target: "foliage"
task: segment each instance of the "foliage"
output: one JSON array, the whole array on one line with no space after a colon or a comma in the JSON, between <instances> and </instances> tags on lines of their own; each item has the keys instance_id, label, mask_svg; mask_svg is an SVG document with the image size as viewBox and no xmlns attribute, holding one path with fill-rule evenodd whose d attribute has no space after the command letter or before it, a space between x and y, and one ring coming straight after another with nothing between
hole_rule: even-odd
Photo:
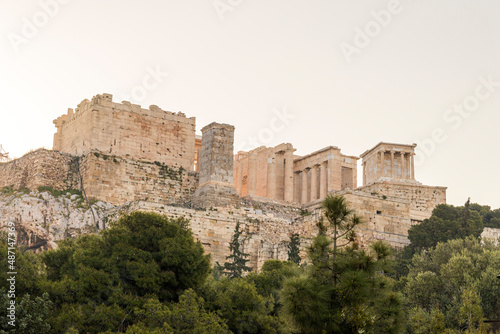
<instances>
[{"instance_id":1,"label":"foliage","mask_svg":"<svg viewBox=\"0 0 500 334\"><path fill-rule=\"evenodd\" d=\"M463 207L455 207L452 205L442 204L437 206L429 219L424 220L421 224L412 226L408 232L408 237L411 242L411 246L415 252L425 249L429 249L436 246L438 242L445 242L449 240L464 238L471 235L479 238L484 226L481 217L477 211L471 209L470 201L467 201Z\"/></svg>"},{"instance_id":2,"label":"foliage","mask_svg":"<svg viewBox=\"0 0 500 334\"><path fill-rule=\"evenodd\" d=\"M296 326L301 333L356 333L360 332L373 333L399 333L403 325L402 298L400 294L392 291L392 281L382 273L389 269L391 264L389 246L381 242L373 243L369 252L348 247L337 252L338 258L333 261L333 251L331 247L331 241L321 235L316 238L310 252L312 264L303 275L285 281L282 293L283 312Z\"/></svg>"},{"instance_id":3,"label":"foliage","mask_svg":"<svg viewBox=\"0 0 500 334\"><path fill-rule=\"evenodd\" d=\"M351 210L348 206L346 200L343 196L335 195L329 195L322 201L322 207L326 218L328 222L328 225L324 225L321 221L318 226L321 234L327 233L329 228L333 235L332 234L333 247L333 259L336 259L337 250L341 247L343 247L355 241L356 235L354 231L354 228L363 222L360 217ZM343 244L339 244L340 240L345 240Z\"/></svg>"},{"instance_id":4,"label":"foliage","mask_svg":"<svg viewBox=\"0 0 500 334\"><path fill-rule=\"evenodd\" d=\"M81 191L80 190L72 189L59 190L52 188L54 187L46 186L41 186L37 188L38 192L46 192L50 193L53 197L58 197L64 195L68 193L71 195L77 195L81 197L83 196Z\"/></svg>"},{"instance_id":5,"label":"foliage","mask_svg":"<svg viewBox=\"0 0 500 334\"><path fill-rule=\"evenodd\" d=\"M274 308L274 302L272 298L259 295L255 286L243 278L235 278L233 279L225 278L219 281L209 280L201 290L200 295L204 298L207 309L211 312L217 312L223 319L227 320L227 324L230 330L234 333L287 333L286 329L279 318L272 316L272 312Z\"/></svg>"},{"instance_id":6,"label":"foliage","mask_svg":"<svg viewBox=\"0 0 500 334\"><path fill-rule=\"evenodd\" d=\"M172 220L157 214L136 212L122 217L110 230L105 230L99 235L89 235L80 237L75 240L68 239L60 243L59 249L47 252L42 256L47 269L48 282L46 288L59 310L53 314L52 321L56 330L63 332L72 327L91 332L114 330L121 326L125 328L136 320L126 315L135 307L141 307L145 298L154 295L162 302L176 301L186 289L200 287L210 272L210 261L199 242L195 242L185 219Z\"/></svg>"},{"instance_id":7,"label":"foliage","mask_svg":"<svg viewBox=\"0 0 500 334\"><path fill-rule=\"evenodd\" d=\"M470 210L472 210L478 212L482 219L485 227L498 228L500 228L500 209L493 210L492 211L490 206L485 206L474 203L470 205Z\"/></svg>"},{"instance_id":8,"label":"foliage","mask_svg":"<svg viewBox=\"0 0 500 334\"><path fill-rule=\"evenodd\" d=\"M388 245L382 242L376 242L372 244L369 251L358 250L355 243L349 246L355 239L354 228L362 222L348 206L344 198L340 196L328 196L323 203L324 213L330 225L319 224L319 234L314 240L308 254L311 264L303 274L290 278L284 282L281 298L283 315L293 323L301 333L399 333L403 326L402 295L392 291L393 282L384 273L392 269L391 251ZM339 243L340 238L345 238L344 244ZM331 238L329 228L334 231Z\"/></svg>"},{"instance_id":9,"label":"foliage","mask_svg":"<svg viewBox=\"0 0 500 334\"><path fill-rule=\"evenodd\" d=\"M240 229L240 224L241 223L237 222L232 239L230 246L230 254L225 259L230 261L224 263L224 268L223 272L230 278L241 278L245 272L251 271L251 268L246 265L248 261L249 254L245 253L239 248L241 247L240 238L243 232Z\"/></svg>"},{"instance_id":10,"label":"foliage","mask_svg":"<svg viewBox=\"0 0 500 334\"><path fill-rule=\"evenodd\" d=\"M43 283L45 275L42 262L38 256L30 252L23 251L22 248L14 247L13 249L9 249L7 233L0 232L0 289L7 291L10 285L7 279L11 277L7 273L13 271L9 269L8 255L9 257L9 251L15 254L15 261L14 266L17 273L15 286L16 290L16 296L21 296L27 294L41 296L43 292Z\"/></svg>"},{"instance_id":11,"label":"foliage","mask_svg":"<svg viewBox=\"0 0 500 334\"><path fill-rule=\"evenodd\" d=\"M288 278L297 276L301 273L301 269L294 263L289 261L269 260L264 263L259 273L253 272L246 277L247 281L255 286L258 294L267 298L272 298L274 305L271 314L274 315L278 315L281 309L280 292L283 286L283 282Z\"/></svg>"},{"instance_id":12,"label":"foliage","mask_svg":"<svg viewBox=\"0 0 500 334\"><path fill-rule=\"evenodd\" d=\"M160 329L162 330L157 333L163 333L208 334L217 334L230 333L224 321L215 313L209 312L204 309L204 301L191 289L187 289L180 297L179 302L168 305L163 304L156 299L152 298L147 301L143 308L135 308L134 315L140 321L128 329L126 333L154 333Z\"/></svg>"},{"instance_id":13,"label":"foliage","mask_svg":"<svg viewBox=\"0 0 500 334\"><path fill-rule=\"evenodd\" d=\"M298 265L300 265L302 258L301 260L300 253L300 238L298 234L292 234L290 240L288 247L288 261L290 261Z\"/></svg>"},{"instance_id":14,"label":"foliage","mask_svg":"<svg viewBox=\"0 0 500 334\"><path fill-rule=\"evenodd\" d=\"M41 297L33 297L28 294L16 298L15 311L15 327L8 323L13 320L4 315L0 318L0 333L22 333L31 334L46 333L50 331L51 327L47 321L48 316L52 307L52 304L47 293L43 293ZM8 297L7 293L2 289L0 293L0 307L5 311L10 305L11 298Z\"/></svg>"},{"instance_id":15,"label":"foliage","mask_svg":"<svg viewBox=\"0 0 500 334\"><path fill-rule=\"evenodd\" d=\"M417 307L410 309L409 315L409 319L408 323L407 332L411 334L442 334L445 330L444 316L437 306L430 311Z\"/></svg>"},{"instance_id":16,"label":"foliage","mask_svg":"<svg viewBox=\"0 0 500 334\"><path fill-rule=\"evenodd\" d=\"M429 313L438 305L445 318L445 324L447 328L456 330L477 329L482 326L482 318L498 319L500 315L500 281L496 277L500 271L500 248L488 243L482 244L475 238L471 236L464 239L451 240L445 243L440 243L434 248L426 252L414 255L408 276L404 281L404 290L409 308L418 308Z\"/></svg>"}]
</instances>

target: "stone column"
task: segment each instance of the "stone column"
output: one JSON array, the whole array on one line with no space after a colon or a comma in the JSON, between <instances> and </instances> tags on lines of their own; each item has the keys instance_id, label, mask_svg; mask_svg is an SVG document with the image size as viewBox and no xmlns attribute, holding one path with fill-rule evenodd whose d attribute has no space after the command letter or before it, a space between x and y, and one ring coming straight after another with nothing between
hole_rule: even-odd
<instances>
[{"instance_id":1,"label":"stone column","mask_svg":"<svg viewBox=\"0 0 500 334\"><path fill-rule=\"evenodd\" d=\"M362 164L363 170L363 186L365 186L367 182L367 177L366 172L367 174L366 166L366 162L365 160Z\"/></svg>"},{"instance_id":2,"label":"stone column","mask_svg":"<svg viewBox=\"0 0 500 334\"><path fill-rule=\"evenodd\" d=\"M319 187L320 193L320 199L322 199L326 197L327 195L327 183L326 178L327 180L326 169L326 163L324 162L319 165L320 181Z\"/></svg>"},{"instance_id":3,"label":"stone column","mask_svg":"<svg viewBox=\"0 0 500 334\"><path fill-rule=\"evenodd\" d=\"M402 170L402 174L401 178L404 179L406 179L406 169L405 152L401 152Z\"/></svg>"},{"instance_id":4,"label":"stone column","mask_svg":"<svg viewBox=\"0 0 500 334\"><path fill-rule=\"evenodd\" d=\"M248 171L248 195L256 196L257 180L257 164L256 153L254 152L250 152L248 158L248 162L249 166Z\"/></svg>"},{"instance_id":5,"label":"stone column","mask_svg":"<svg viewBox=\"0 0 500 334\"><path fill-rule=\"evenodd\" d=\"M304 204L308 202L308 177L307 173L308 169L307 168L302 171L302 175L301 194L301 203Z\"/></svg>"},{"instance_id":6,"label":"stone column","mask_svg":"<svg viewBox=\"0 0 500 334\"><path fill-rule=\"evenodd\" d=\"M267 194L268 198L276 199L277 195L277 181L276 174L277 162L276 155L274 152L271 157L268 158L268 177L267 186L268 192Z\"/></svg>"},{"instance_id":7,"label":"stone column","mask_svg":"<svg viewBox=\"0 0 500 334\"><path fill-rule=\"evenodd\" d=\"M295 172L294 173L294 202L300 204L301 202L301 172L299 171Z\"/></svg>"},{"instance_id":8,"label":"stone column","mask_svg":"<svg viewBox=\"0 0 500 334\"><path fill-rule=\"evenodd\" d=\"M415 174L414 163L414 159L415 153L411 153L411 160L410 164L411 172L411 179L414 180L415 180Z\"/></svg>"},{"instance_id":9,"label":"stone column","mask_svg":"<svg viewBox=\"0 0 500 334\"><path fill-rule=\"evenodd\" d=\"M290 149L285 152L285 164L284 169L285 167L284 176L285 180L284 181L284 200L287 202L293 202L294 194L293 165L293 150Z\"/></svg>"},{"instance_id":10,"label":"stone column","mask_svg":"<svg viewBox=\"0 0 500 334\"><path fill-rule=\"evenodd\" d=\"M393 151L389 152L391 153L391 178L394 178L395 166L394 156L395 152Z\"/></svg>"},{"instance_id":11,"label":"stone column","mask_svg":"<svg viewBox=\"0 0 500 334\"><path fill-rule=\"evenodd\" d=\"M385 176L384 173L385 165L384 167L385 161L385 151L380 151L381 170L380 171L379 177L383 177Z\"/></svg>"},{"instance_id":12,"label":"stone column","mask_svg":"<svg viewBox=\"0 0 500 334\"><path fill-rule=\"evenodd\" d=\"M327 164L328 168L327 173L327 192L331 192L335 190L334 187L335 187L334 182L334 158L332 157L328 159Z\"/></svg>"},{"instance_id":13,"label":"stone column","mask_svg":"<svg viewBox=\"0 0 500 334\"><path fill-rule=\"evenodd\" d=\"M317 199L317 190L318 192L317 183L317 173L318 167L317 165L313 165L311 169L311 177L310 196L310 200L311 202Z\"/></svg>"}]
</instances>

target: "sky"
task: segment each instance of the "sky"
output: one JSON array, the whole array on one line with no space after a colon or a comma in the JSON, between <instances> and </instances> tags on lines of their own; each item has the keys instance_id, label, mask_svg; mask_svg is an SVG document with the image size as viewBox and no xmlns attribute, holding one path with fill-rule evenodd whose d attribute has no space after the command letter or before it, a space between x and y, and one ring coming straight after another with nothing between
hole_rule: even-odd
<instances>
[{"instance_id":1,"label":"sky","mask_svg":"<svg viewBox=\"0 0 500 334\"><path fill-rule=\"evenodd\" d=\"M2 107L0 114L0 143L11 157L19 157L31 150L41 147L51 148L55 128L51 121L95 94L111 93L115 102L126 100L147 107L153 104L170 111L181 111L196 118L197 131L213 121L235 125L235 149L249 150L262 145L273 146L286 142L292 143L298 155L304 155L331 145L341 148L343 154L358 156L381 141L408 144L417 143L416 177L422 184L448 187L448 203L461 206L467 200L500 208L499 142L500 136L500 6L499 0L361 0L357 1L323 0L145 0L141 1L123 0L0 0L0 90Z\"/></svg>"}]
</instances>

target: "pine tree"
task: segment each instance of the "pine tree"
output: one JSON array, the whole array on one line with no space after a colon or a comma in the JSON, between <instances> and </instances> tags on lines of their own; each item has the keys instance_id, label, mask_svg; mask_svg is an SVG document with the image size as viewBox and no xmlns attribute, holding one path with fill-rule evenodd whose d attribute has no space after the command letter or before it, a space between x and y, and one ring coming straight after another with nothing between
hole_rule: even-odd
<instances>
[{"instance_id":1,"label":"pine tree","mask_svg":"<svg viewBox=\"0 0 500 334\"><path fill-rule=\"evenodd\" d=\"M390 271L392 263L390 246L380 241L373 242L367 251L356 246L354 228L363 222L348 205L344 197L329 195L323 202L325 221L318 221L318 234L313 240L308 252L309 264L302 275L291 277L283 283L283 288L280 295L283 316L296 326L297 331L304 334L329 333L400 333L404 324L404 317L401 294L393 291L392 281L382 273Z\"/></svg>"},{"instance_id":2,"label":"pine tree","mask_svg":"<svg viewBox=\"0 0 500 334\"><path fill-rule=\"evenodd\" d=\"M292 234L291 237L290 242L288 246L288 261L294 262L298 265L300 265L301 260L302 260L300 256L300 251L299 246L300 248L300 242L299 235L297 234Z\"/></svg>"},{"instance_id":3,"label":"pine tree","mask_svg":"<svg viewBox=\"0 0 500 334\"><path fill-rule=\"evenodd\" d=\"M239 239L243 231L240 230L240 226L239 221L235 227L234 233L230 245L230 255L225 258L229 261L224 263L224 268L223 272L230 278L238 278L242 277L244 272L251 271L251 268L246 265L248 261L249 254L243 252L240 248L241 244Z\"/></svg>"}]
</instances>

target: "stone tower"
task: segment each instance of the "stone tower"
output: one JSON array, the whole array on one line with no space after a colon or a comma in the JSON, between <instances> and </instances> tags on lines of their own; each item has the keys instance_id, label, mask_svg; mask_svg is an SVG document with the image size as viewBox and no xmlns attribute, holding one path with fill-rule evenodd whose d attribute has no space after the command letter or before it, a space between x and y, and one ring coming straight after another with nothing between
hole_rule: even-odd
<instances>
[{"instance_id":1,"label":"stone tower","mask_svg":"<svg viewBox=\"0 0 500 334\"><path fill-rule=\"evenodd\" d=\"M195 207L207 207L224 206L237 203L239 196L233 184L233 156L234 134L234 126L226 124L222 124L214 122L202 128L202 136L201 147L199 151L199 186L195 193L192 201Z\"/></svg>"}]
</instances>

